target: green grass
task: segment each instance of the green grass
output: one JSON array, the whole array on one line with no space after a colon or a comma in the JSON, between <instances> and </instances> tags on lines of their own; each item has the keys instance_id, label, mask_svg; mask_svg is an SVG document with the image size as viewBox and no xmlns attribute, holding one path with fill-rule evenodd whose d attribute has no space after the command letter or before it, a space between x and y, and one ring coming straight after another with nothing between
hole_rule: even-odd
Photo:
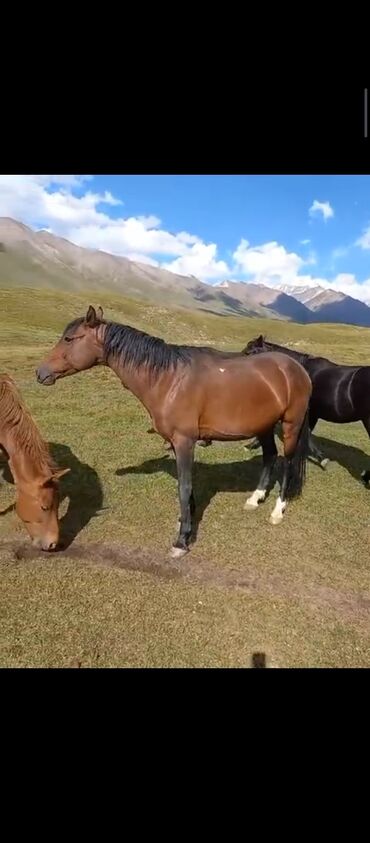
<instances>
[{"instance_id":1,"label":"green grass","mask_svg":"<svg viewBox=\"0 0 370 843\"><path fill-rule=\"evenodd\" d=\"M85 312L89 303L103 305L106 315L174 341L238 349L261 332L274 341L299 343L301 348L345 362L369 363L369 330L337 325L301 326L278 321L215 316L183 310L170 310L116 297L92 294L91 300L70 294L17 289L0 291L1 324L0 369L14 376L39 426L61 465L71 465L72 471L63 481L62 516L71 500L66 526L74 540L66 554L35 557L22 550L29 545L23 527L12 512L0 516L1 621L0 664L4 666L199 666L250 666L253 651L264 651L270 666L368 666L370 662L370 495L359 482L360 472L370 458L369 441L361 424L341 426L321 423L316 427L321 446L332 460L326 473L311 463L302 499L290 504L282 525L273 528L268 522L277 490L254 514L242 511L247 492L254 488L260 468L260 454L247 456L241 444L217 444L208 449L197 449L194 485L197 504L202 512L197 541L188 557L175 565L166 556L177 528L178 504L174 461L165 454L160 438L145 433L150 424L144 408L124 389L109 370L94 370L60 382L51 390L36 385L34 369L70 319ZM14 501L14 488L9 484L0 484L0 513Z\"/></svg>"}]
</instances>

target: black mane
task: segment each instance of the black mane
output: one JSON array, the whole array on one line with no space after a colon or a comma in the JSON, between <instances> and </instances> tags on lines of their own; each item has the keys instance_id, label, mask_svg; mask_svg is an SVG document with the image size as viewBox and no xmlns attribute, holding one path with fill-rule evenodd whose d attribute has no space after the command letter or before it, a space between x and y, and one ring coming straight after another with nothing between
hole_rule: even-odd
<instances>
[{"instance_id":1,"label":"black mane","mask_svg":"<svg viewBox=\"0 0 370 843\"><path fill-rule=\"evenodd\" d=\"M191 363L191 349L185 346L166 343L163 339L155 337L132 327L108 321L104 337L104 355L106 360L111 355L126 365L130 365L136 368L146 364L152 372L157 372L171 368L176 368L179 363L187 365Z\"/></svg>"},{"instance_id":2,"label":"black mane","mask_svg":"<svg viewBox=\"0 0 370 843\"><path fill-rule=\"evenodd\" d=\"M270 342L264 336L263 341L265 345L272 347L272 350L278 351L281 350L285 353L289 354L300 362L304 360L306 361L315 359L314 355L296 350L289 347ZM256 347L248 351L248 354L255 353L260 353L266 351L266 348L262 347ZM244 353L248 347L247 345Z\"/></svg>"},{"instance_id":3,"label":"black mane","mask_svg":"<svg viewBox=\"0 0 370 843\"><path fill-rule=\"evenodd\" d=\"M308 359L313 359L315 356L307 352L297 351L294 349L287 346L280 345L276 343L272 343L267 340L266 339L266 343L274 347L274 349L278 349L278 350L282 349L286 352L292 353L295 357L300 358L307 360Z\"/></svg>"}]
</instances>

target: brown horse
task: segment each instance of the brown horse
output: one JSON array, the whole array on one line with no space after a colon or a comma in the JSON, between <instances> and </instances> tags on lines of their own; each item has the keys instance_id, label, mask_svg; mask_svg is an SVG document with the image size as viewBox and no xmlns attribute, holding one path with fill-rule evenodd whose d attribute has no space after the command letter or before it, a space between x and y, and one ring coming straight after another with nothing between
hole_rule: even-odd
<instances>
[{"instance_id":1,"label":"brown horse","mask_svg":"<svg viewBox=\"0 0 370 843\"><path fill-rule=\"evenodd\" d=\"M263 448L263 469L258 486L246 504L254 509L266 497L273 467L277 454L273 432L277 420L282 420L284 451L284 467L280 494L270 520L275 524L281 521L287 500L300 494L303 486L307 454L308 432L307 410L311 392L311 382L303 367L283 354L267 354L248 357L240 353L224 352L210 348L174 345L125 325L104 321L101 307L97 312L90 305L86 317L77 318L66 327L61 338L36 373L39 384L52 385L59 378L78 373L100 364L109 366L119 377L123 385L137 397L148 411L153 429L173 446L176 456L181 514L179 535L172 549L172 556L180 556L188 551L192 530L192 517L195 507L192 486L192 472L195 443L199 440L244 440L258 434Z\"/></svg>"},{"instance_id":2,"label":"brown horse","mask_svg":"<svg viewBox=\"0 0 370 843\"><path fill-rule=\"evenodd\" d=\"M16 488L16 499L15 508L18 515L25 525L34 545L48 551L56 549L59 539L58 506L59 502L58 481L61 476L67 473L70 469L58 469L53 462L47 445L43 440L30 414L24 405L14 382L7 374L0 374L0 445L7 455L10 469Z\"/></svg>"}]
</instances>

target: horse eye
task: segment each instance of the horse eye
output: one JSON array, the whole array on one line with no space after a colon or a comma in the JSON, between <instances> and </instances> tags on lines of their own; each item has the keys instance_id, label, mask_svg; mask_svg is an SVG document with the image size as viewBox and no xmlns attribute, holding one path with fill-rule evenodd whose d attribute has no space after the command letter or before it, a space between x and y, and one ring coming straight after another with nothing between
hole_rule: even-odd
<instances>
[{"instance_id":1,"label":"horse eye","mask_svg":"<svg viewBox=\"0 0 370 843\"><path fill-rule=\"evenodd\" d=\"M50 507L41 505L41 509L45 512L50 510Z\"/></svg>"},{"instance_id":2,"label":"horse eye","mask_svg":"<svg viewBox=\"0 0 370 843\"><path fill-rule=\"evenodd\" d=\"M71 337L65 337L64 340L65 338L65 342L69 343L72 342L73 338Z\"/></svg>"}]
</instances>

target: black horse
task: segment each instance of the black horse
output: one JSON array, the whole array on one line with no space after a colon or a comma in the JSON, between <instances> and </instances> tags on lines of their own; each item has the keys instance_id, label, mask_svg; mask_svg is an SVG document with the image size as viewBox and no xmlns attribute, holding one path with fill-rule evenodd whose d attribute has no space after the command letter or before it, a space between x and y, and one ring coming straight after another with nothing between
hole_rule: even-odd
<instances>
[{"instance_id":1,"label":"black horse","mask_svg":"<svg viewBox=\"0 0 370 843\"><path fill-rule=\"evenodd\" d=\"M309 425L311 433L319 419L340 424L361 421L370 437L370 366L352 366L335 363L323 357L316 357L266 341L261 334L258 338L251 340L243 350L246 355L270 351L284 353L296 360L305 368L311 379L313 388L310 404L309 417ZM310 455L318 460L323 469L329 461L315 444L310 435L309 446ZM370 478L370 469L362 472L361 476L365 484L369 484ZM259 446L259 439L245 447L252 449Z\"/></svg>"}]
</instances>

